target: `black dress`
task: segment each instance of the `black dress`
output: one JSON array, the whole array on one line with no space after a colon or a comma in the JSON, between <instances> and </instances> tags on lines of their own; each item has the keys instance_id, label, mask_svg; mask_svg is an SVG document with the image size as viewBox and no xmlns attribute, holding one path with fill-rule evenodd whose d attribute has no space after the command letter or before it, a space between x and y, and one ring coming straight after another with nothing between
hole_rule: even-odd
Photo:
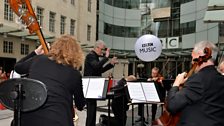
<instances>
[{"instance_id":1,"label":"black dress","mask_svg":"<svg viewBox=\"0 0 224 126\"><path fill-rule=\"evenodd\" d=\"M44 55L40 55L36 56L35 52L32 53L20 60L15 66L15 71L21 74L29 74L28 77L34 79L41 81L45 84L48 91L47 94L48 96L45 104L36 110L22 113L21 120L22 126L73 126L73 99L74 97L75 104L78 110L82 110L85 104L85 101L82 88L82 79L80 72L69 66L62 65L58 64L54 61L48 59L48 57Z\"/></svg>"}]
</instances>

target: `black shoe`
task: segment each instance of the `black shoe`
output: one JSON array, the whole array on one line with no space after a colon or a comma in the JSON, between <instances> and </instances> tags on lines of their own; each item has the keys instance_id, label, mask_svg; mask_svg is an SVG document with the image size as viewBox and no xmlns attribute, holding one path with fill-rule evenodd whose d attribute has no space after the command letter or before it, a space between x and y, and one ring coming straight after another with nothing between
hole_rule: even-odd
<instances>
[{"instance_id":1,"label":"black shoe","mask_svg":"<svg viewBox=\"0 0 224 126\"><path fill-rule=\"evenodd\" d=\"M142 121L142 117L140 117L136 120L134 121L136 122L141 122ZM145 118L143 118L143 121L145 121Z\"/></svg>"}]
</instances>

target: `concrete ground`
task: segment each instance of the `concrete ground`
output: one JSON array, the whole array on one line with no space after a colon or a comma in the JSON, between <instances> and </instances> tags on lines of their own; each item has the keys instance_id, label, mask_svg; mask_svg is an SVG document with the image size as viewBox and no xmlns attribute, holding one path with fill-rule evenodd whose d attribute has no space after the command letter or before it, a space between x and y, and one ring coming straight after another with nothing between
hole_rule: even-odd
<instances>
[{"instance_id":1,"label":"concrete ground","mask_svg":"<svg viewBox=\"0 0 224 126\"><path fill-rule=\"evenodd\" d=\"M7 110L0 110L0 126L10 126L11 121L13 117L13 111L9 110L5 109ZM100 126L99 122L99 118L101 114L109 115L108 114L108 102L106 101L98 101L97 104L98 108L97 109L97 113L96 122L97 126ZM82 111L79 111L77 112L78 118L76 122L75 121L75 126L85 126L86 116L86 110ZM148 106L148 110L149 114L147 118L147 111L146 113L147 108L145 104L145 113L146 121L147 121L150 123L146 125L149 126L150 126L151 122L151 107L150 103ZM132 126L132 106L130 106L129 111L127 113L128 119L127 117L127 122L126 126ZM134 105L134 119L135 121L138 117L137 112L137 105ZM157 112L157 117L161 115L161 107L158 107ZM141 126L141 123L134 123L134 126ZM113 118L113 114L111 111L111 115Z\"/></svg>"}]
</instances>

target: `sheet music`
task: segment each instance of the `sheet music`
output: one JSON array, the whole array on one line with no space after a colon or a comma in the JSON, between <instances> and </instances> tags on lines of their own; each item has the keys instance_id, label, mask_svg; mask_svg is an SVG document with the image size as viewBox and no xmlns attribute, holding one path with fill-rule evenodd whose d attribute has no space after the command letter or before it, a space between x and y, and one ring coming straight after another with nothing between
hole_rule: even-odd
<instances>
[{"instance_id":1,"label":"sheet music","mask_svg":"<svg viewBox=\"0 0 224 126\"><path fill-rule=\"evenodd\" d=\"M160 99L156 88L154 82L127 82L129 95L131 99L131 102L134 103L138 103L153 102L151 103L156 102L160 102Z\"/></svg>"},{"instance_id":2,"label":"sheet music","mask_svg":"<svg viewBox=\"0 0 224 126\"><path fill-rule=\"evenodd\" d=\"M146 100L143 92L142 87L140 82L127 82L128 91L131 99L132 101L132 103L139 103L147 101Z\"/></svg>"},{"instance_id":3,"label":"sheet music","mask_svg":"<svg viewBox=\"0 0 224 126\"><path fill-rule=\"evenodd\" d=\"M155 82L141 82L145 95L147 103L148 102L160 102L160 99L154 83Z\"/></svg>"},{"instance_id":4,"label":"sheet music","mask_svg":"<svg viewBox=\"0 0 224 126\"><path fill-rule=\"evenodd\" d=\"M86 97L87 89L89 82L90 78L82 78L83 91L84 97Z\"/></svg>"},{"instance_id":5,"label":"sheet music","mask_svg":"<svg viewBox=\"0 0 224 126\"><path fill-rule=\"evenodd\" d=\"M87 98L101 98L103 97L103 93L105 82L105 78L90 78L89 85L87 91L86 99Z\"/></svg>"}]
</instances>

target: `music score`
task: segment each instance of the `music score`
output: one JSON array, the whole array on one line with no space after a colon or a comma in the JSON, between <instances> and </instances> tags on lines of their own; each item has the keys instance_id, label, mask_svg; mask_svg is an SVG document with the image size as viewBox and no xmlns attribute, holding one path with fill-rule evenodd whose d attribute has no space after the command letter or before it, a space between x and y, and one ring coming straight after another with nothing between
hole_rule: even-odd
<instances>
[{"instance_id":1,"label":"music score","mask_svg":"<svg viewBox=\"0 0 224 126\"><path fill-rule=\"evenodd\" d=\"M160 97L159 99L159 95L155 86L155 83L153 82L127 82L127 86L131 102L132 103L152 103L150 102L154 103L161 102Z\"/></svg>"},{"instance_id":2,"label":"music score","mask_svg":"<svg viewBox=\"0 0 224 126\"><path fill-rule=\"evenodd\" d=\"M82 78L82 82L83 88L84 97L90 99L105 99L106 97L107 90L108 84L108 82L104 79L106 78L96 78L92 77L94 78Z\"/></svg>"}]
</instances>

